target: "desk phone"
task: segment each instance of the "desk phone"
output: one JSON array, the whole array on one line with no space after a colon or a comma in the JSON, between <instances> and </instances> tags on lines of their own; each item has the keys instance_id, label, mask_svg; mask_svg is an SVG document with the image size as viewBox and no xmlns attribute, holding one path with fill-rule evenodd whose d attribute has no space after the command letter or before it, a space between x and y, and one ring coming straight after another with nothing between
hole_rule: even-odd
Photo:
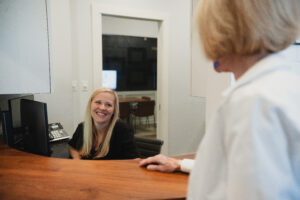
<instances>
[{"instance_id":1,"label":"desk phone","mask_svg":"<svg viewBox=\"0 0 300 200\"><path fill-rule=\"evenodd\" d=\"M53 123L49 124L49 136L50 142L52 142L65 139L69 139L70 137L64 130L62 125L60 124L62 123L57 122L55 123Z\"/></svg>"}]
</instances>

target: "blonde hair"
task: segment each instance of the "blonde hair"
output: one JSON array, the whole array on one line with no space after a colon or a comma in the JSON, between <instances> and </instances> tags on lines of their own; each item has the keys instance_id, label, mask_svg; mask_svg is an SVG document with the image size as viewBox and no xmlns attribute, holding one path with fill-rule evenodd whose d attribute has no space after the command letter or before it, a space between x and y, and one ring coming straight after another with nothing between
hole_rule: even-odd
<instances>
[{"instance_id":1,"label":"blonde hair","mask_svg":"<svg viewBox=\"0 0 300 200\"><path fill-rule=\"evenodd\" d=\"M84 157L88 156L94 144L97 132L95 128L91 114L91 104L93 100L99 93L106 92L114 95L115 99L114 104L114 112L112 118L108 127L106 135L103 140L102 144L94 157L94 158L98 158L106 156L109 151L110 140L111 138L114 127L119 117L119 100L117 95L116 92L110 89L106 88L102 88L95 90L92 94L89 100L86 108L86 112L84 124L83 137L83 145L80 151L80 155Z\"/></svg>"},{"instance_id":2,"label":"blonde hair","mask_svg":"<svg viewBox=\"0 0 300 200\"><path fill-rule=\"evenodd\" d=\"M296 39L299 34L300 26L300 0L201 0L197 12L197 18L198 30L205 54L210 60L216 60L226 55L250 55L258 53L268 53L277 52L292 44Z\"/></svg>"}]
</instances>

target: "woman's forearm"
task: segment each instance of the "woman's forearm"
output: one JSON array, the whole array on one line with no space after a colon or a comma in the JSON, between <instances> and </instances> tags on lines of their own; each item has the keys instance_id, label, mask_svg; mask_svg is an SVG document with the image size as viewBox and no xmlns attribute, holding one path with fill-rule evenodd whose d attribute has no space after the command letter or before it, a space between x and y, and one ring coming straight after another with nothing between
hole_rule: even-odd
<instances>
[{"instance_id":1,"label":"woman's forearm","mask_svg":"<svg viewBox=\"0 0 300 200\"><path fill-rule=\"evenodd\" d=\"M81 159L81 157L78 151L73 148L70 146L69 145L69 150L70 154L73 159Z\"/></svg>"}]
</instances>

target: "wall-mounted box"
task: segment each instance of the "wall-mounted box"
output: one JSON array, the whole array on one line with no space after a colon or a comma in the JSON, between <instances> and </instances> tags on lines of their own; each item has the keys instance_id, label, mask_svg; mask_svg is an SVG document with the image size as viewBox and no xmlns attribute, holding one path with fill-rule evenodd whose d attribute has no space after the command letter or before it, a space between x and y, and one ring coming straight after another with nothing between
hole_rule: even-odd
<instances>
[{"instance_id":1,"label":"wall-mounted box","mask_svg":"<svg viewBox=\"0 0 300 200\"><path fill-rule=\"evenodd\" d=\"M34 93L50 93L51 89L50 72L50 62L49 39L47 5L47 0L1 0L0 9L0 90L0 94L11 94Z\"/></svg>"}]
</instances>

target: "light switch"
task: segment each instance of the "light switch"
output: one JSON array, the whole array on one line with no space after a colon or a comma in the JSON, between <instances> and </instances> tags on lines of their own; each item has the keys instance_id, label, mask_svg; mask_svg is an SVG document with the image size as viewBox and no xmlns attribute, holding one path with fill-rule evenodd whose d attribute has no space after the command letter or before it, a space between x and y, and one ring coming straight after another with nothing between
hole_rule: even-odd
<instances>
[{"instance_id":1,"label":"light switch","mask_svg":"<svg viewBox=\"0 0 300 200\"><path fill-rule=\"evenodd\" d=\"M72 91L75 92L78 90L78 84L76 80L73 80L72 83Z\"/></svg>"},{"instance_id":2,"label":"light switch","mask_svg":"<svg viewBox=\"0 0 300 200\"><path fill-rule=\"evenodd\" d=\"M88 91L88 81L87 80L83 80L82 82L81 80L82 90L83 91Z\"/></svg>"}]
</instances>

